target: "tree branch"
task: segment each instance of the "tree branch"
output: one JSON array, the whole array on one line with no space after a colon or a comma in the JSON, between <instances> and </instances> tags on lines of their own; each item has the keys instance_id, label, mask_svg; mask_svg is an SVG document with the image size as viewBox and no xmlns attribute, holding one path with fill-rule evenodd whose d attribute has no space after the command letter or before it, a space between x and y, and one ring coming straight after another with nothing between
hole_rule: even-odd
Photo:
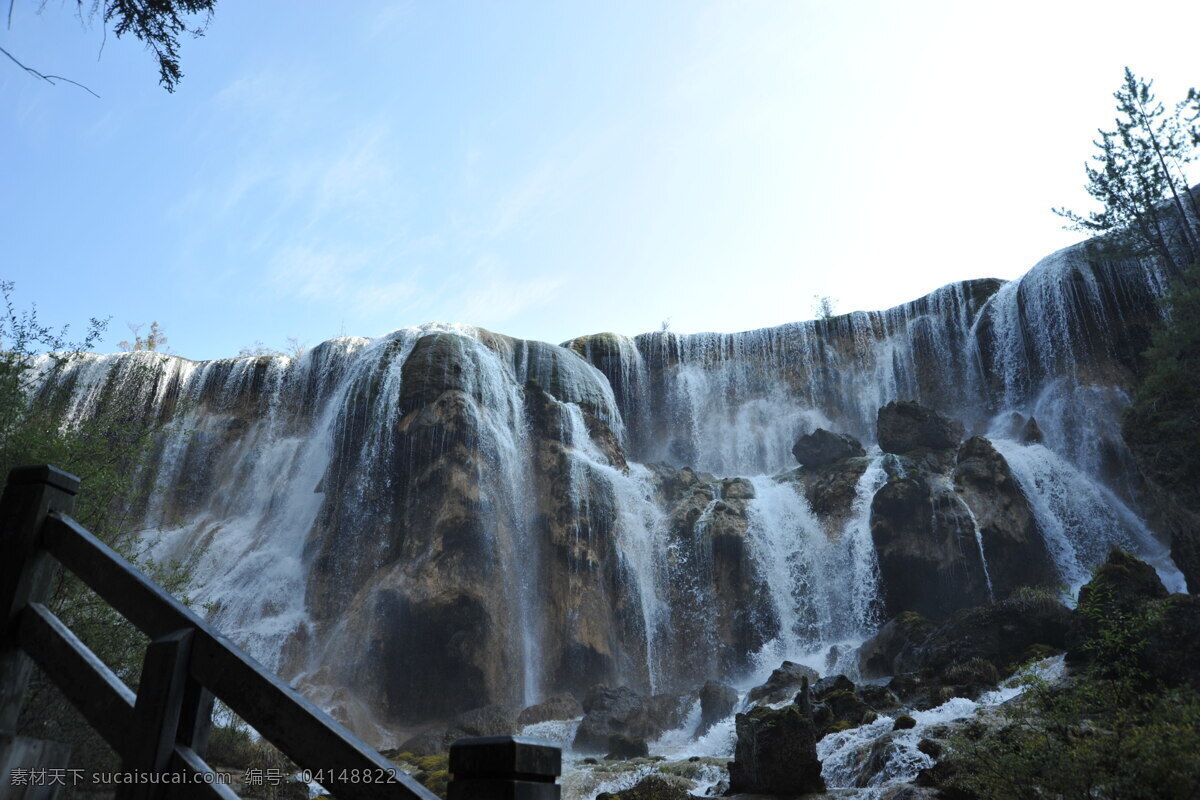
<instances>
[{"instance_id":1,"label":"tree branch","mask_svg":"<svg viewBox=\"0 0 1200 800\"><path fill-rule=\"evenodd\" d=\"M99 99L101 97L86 86L73 80L61 76L44 74L34 69L23 64L4 48L0 46L0 53L2 53L24 70L33 76L54 85L56 80L65 82L76 86L86 91L90 94Z\"/></svg>"}]
</instances>

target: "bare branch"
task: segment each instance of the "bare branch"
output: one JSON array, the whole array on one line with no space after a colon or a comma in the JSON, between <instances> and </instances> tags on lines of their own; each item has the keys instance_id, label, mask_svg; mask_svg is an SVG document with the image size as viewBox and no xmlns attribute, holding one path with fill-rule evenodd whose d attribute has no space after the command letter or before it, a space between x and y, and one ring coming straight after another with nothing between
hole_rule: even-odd
<instances>
[{"instance_id":1,"label":"bare branch","mask_svg":"<svg viewBox=\"0 0 1200 800\"><path fill-rule=\"evenodd\" d=\"M76 86L86 91L90 94L99 99L99 95L86 86L73 80L61 76L44 74L34 69L23 64L4 48L0 46L0 53L2 53L24 70L33 76L54 85L56 80L65 82Z\"/></svg>"}]
</instances>

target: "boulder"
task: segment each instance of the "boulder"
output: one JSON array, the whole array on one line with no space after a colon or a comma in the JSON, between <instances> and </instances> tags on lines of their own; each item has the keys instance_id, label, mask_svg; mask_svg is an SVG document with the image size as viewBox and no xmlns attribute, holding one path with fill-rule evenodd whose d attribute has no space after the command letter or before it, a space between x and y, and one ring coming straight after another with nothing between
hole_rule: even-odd
<instances>
[{"instance_id":1,"label":"boulder","mask_svg":"<svg viewBox=\"0 0 1200 800\"><path fill-rule=\"evenodd\" d=\"M619 734L609 736L608 745L608 753L604 756L604 760L624 760L649 757L648 743L643 739L631 737Z\"/></svg>"},{"instance_id":2,"label":"boulder","mask_svg":"<svg viewBox=\"0 0 1200 800\"><path fill-rule=\"evenodd\" d=\"M575 736L573 747L578 750L590 752L608 752L611 736L618 735L634 739L652 740L666 731L680 726L685 721L691 698L686 695L659 694L646 699L628 687L611 688L600 686L590 691L583 703L585 714Z\"/></svg>"},{"instance_id":3,"label":"boulder","mask_svg":"<svg viewBox=\"0 0 1200 800\"><path fill-rule=\"evenodd\" d=\"M440 728L422 732L414 735L403 741L397 749L401 753L410 753L416 756L433 756L448 753L448 747L446 741L446 728Z\"/></svg>"},{"instance_id":4,"label":"boulder","mask_svg":"<svg viewBox=\"0 0 1200 800\"><path fill-rule=\"evenodd\" d=\"M848 458L865 456L865 450L859 441L852 436L832 432L818 427L813 433L802 435L793 446L792 452L798 462L804 467L812 469L823 467Z\"/></svg>"},{"instance_id":5,"label":"boulder","mask_svg":"<svg viewBox=\"0 0 1200 800\"><path fill-rule=\"evenodd\" d=\"M909 663L915 650L937 626L936 622L909 611L888 621L873 637L862 644L859 650L859 669L863 678L878 678L892 675L905 671L896 667L897 660L903 656L905 663Z\"/></svg>"},{"instance_id":6,"label":"boulder","mask_svg":"<svg viewBox=\"0 0 1200 800\"><path fill-rule=\"evenodd\" d=\"M696 738L704 735L713 725L729 716L734 711L738 698L737 691L730 686L711 680L705 683L699 694L701 706L701 719L694 734Z\"/></svg>"},{"instance_id":7,"label":"boulder","mask_svg":"<svg viewBox=\"0 0 1200 800\"><path fill-rule=\"evenodd\" d=\"M641 780L631 788L616 792L605 792L597 795L595 800L690 800L691 796L688 790L678 779L672 780L670 777L658 774L651 774Z\"/></svg>"},{"instance_id":8,"label":"boulder","mask_svg":"<svg viewBox=\"0 0 1200 800\"><path fill-rule=\"evenodd\" d=\"M871 708L851 690L839 690L826 693L819 703L813 705L812 719L817 729L819 739L830 733L849 729L873 722L877 717L876 712Z\"/></svg>"},{"instance_id":9,"label":"boulder","mask_svg":"<svg viewBox=\"0 0 1200 800\"><path fill-rule=\"evenodd\" d=\"M857 496L858 482L870 463L870 459L863 457L847 458L819 468L799 468L785 475L783 479L793 481L801 487L814 513L832 535L840 532L851 515Z\"/></svg>"},{"instance_id":10,"label":"boulder","mask_svg":"<svg viewBox=\"0 0 1200 800\"><path fill-rule=\"evenodd\" d=\"M1114 550L1089 583L1082 587L1070 634L1067 664L1076 667L1090 662L1116 645L1122 649L1146 675L1167 687L1186 686L1200 689L1200 596L1178 594L1168 595L1153 568L1126 553ZM1105 636L1106 630L1120 633L1117 641Z\"/></svg>"},{"instance_id":11,"label":"boulder","mask_svg":"<svg viewBox=\"0 0 1200 800\"><path fill-rule=\"evenodd\" d=\"M735 757L729 765L729 794L759 794L796 795L824 791L825 784L821 774L821 764L816 751L817 733L813 720L803 714L794 703L777 710L761 706L746 714L737 714Z\"/></svg>"},{"instance_id":12,"label":"boulder","mask_svg":"<svg viewBox=\"0 0 1200 800\"><path fill-rule=\"evenodd\" d=\"M1030 417L1028 421L1023 425L1019 435L1019 440L1025 444L1043 443L1044 437L1036 418Z\"/></svg>"},{"instance_id":13,"label":"boulder","mask_svg":"<svg viewBox=\"0 0 1200 800\"><path fill-rule=\"evenodd\" d=\"M779 702L789 699L800 689L802 682L806 679L811 683L815 683L820 675L814 670L803 665L788 661L784 661L779 668L775 669L765 683L750 690L748 698L752 701L766 704Z\"/></svg>"},{"instance_id":14,"label":"boulder","mask_svg":"<svg viewBox=\"0 0 1200 800\"><path fill-rule=\"evenodd\" d=\"M816 682L812 687L812 694L815 700L819 701L823 700L826 696L835 692L846 691L854 692L855 688L854 683L845 675L840 674L838 675L824 678Z\"/></svg>"},{"instance_id":15,"label":"boulder","mask_svg":"<svg viewBox=\"0 0 1200 800\"><path fill-rule=\"evenodd\" d=\"M581 703L568 691L549 698L542 702L528 707L521 711L517 718L517 723L522 726L550 720L569 720L582 716L584 712Z\"/></svg>"},{"instance_id":16,"label":"boulder","mask_svg":"<svg viewBox=\"0 0 1200 800\"><path fill-rule=\"evenodd\" d=\"M509 735L515 733L518 726L515 709L499 704L492 704L464 712L453 718L448 725L447 737L450 742L460 738L467 738Z\"/></svg>"},{"instance_id":17,"label":"boulder","mask_svg":"<svg viewBox=\"0 0 1200 800\"><path fill-rule=\"evenodd\" d=\"M902 454L920 449L943 450L957 447L964 437L964 427L962 422L911 401L893 401L879 410L877 420L877 433L879 446L884 452Z\"/></svg>"},{"instance_id":18,"label":"boulder","mask_svg":"<svg viewBox=\"0 0 1200 800\"><path fill-rule=\"evenodd\" d=\"M955 683L953 667L978 658L990 663L1001 677L1009 675L1027 659L1027 653L1036 645L1059 650L1065 647L1073 613L1048 593L1025 590L1001 602L960 611L936 627L923 642L905 652L904 657L896 659L895 667L900 673L928 669L943 677L943 683Z\"/></svg>"}]
</instances>

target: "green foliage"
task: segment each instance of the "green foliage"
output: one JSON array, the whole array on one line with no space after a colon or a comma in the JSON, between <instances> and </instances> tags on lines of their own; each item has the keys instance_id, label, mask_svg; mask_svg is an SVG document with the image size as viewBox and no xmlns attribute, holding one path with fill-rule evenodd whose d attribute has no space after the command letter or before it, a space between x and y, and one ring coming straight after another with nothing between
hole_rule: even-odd
<instances>
[{"instance_id":1,"label":"green foliage","mask_svg":"<svg viewBox=\"0 0 1200 800\"><path fill-rule=\"evenodd\" d=\"M179 65L178 40L181 35L187 33L197 37L201 36L211 17L216 0L154 0L150 3L143 0L103 0L103 20L105 24L112 24L114 33L120 37L130 32L155 54L159 64L161 85L169 92L173 92L182 77ZM188 28L187 17L202 13L206 14L204 24L193 28ZM102 0L92 0L92 14L99 9ZM78 8L83 9L83 0L76 0Z\"/></svg>"},{"instance_id":2,"label":"green foliage","mask_svg":"<svg viewBox=\"0 0 1200 800\"><path fill-rule=\"evenodd\" d=\"M976 721L951 739L950 787L983 800L1056 797L1066 800L1135 799L1173 800L1200 796L1200 693L1191 689L1158 685L1138 664L1149 632L1157 621L1159 605L1151 602L1128 608L1114 602L1105 586L1096 581L1079 606L1091 632L1085 645L1093 660L1085 672L1066 687L1055 687L1030 672L1021 677L1027 691L1019 700L1005 705L997 725Z\"/></svg>"},{"instance_id":3,"label":"green foliage","mask_svg":"<svg viewBox=\"0 0 1200 800\"><path fill-rule=\"evenodd\" d=\"M1158 483L1173 493L1190 508L1200 511L1200 427L1195 423L1200 416L1200 261L1180 280L1174 281L1166 299L1167 321L1154 332L1152 347L1144 354L1146 371L1132 406L1126 411L1123 423L1125 437L1143 469Z\"/></svg>"},{"instance_id":4,"label":"green foliage","mask_svg":"<svg viewBox=\"0 0 1200 800\"><path fill-rule=\"evenodd\" d=\"M244 770L250 766L256 757L255 742L251 733L245 727L235 724L215 725L210 732L208 751L205 757L209 764L219 767L231 767Z\"/></svg>"},{"instance_id":5,"label":"green foliage","mask_svg":"<svg viewBox=\"0 0 1200 800\"><path fill-rule=\"evenodd\" d=\"M1123 86L1114 94L1119 115L1112 131L1099 130L1100 139L1094 142L1099 151L1092 159L1097 165L1085 167L1088 192L1104 207L1085 216L1067 209L1054 210L1069 221L1069 229L1108 235L1094 246L1105 256L1156 256L1175 273L1181 271L1174 254L1182 252L1185 266L1200 257L1200 232L1194 224L1200 212L1183 167L1196 156L1195 146L1200 140L1200 128L1193 110L1198 105L1194 88L1171 115L1151 92L1152 82L1143 81L1126 68Z\"/></svg>"},{"instance_id":6,"label":"green foliage","mask_svg":"<svg viewBox=\"0 0 1200 800\"><path fill-rule=\"evenodd\" d=\"M102 393L88 414L65 416L67 388L53 378L76 359L89 357L83 351L92 346L104 330L105 322L93 319L82 341L70 342L67 328L56 330L40 323L35 308L19 313L12 302L13 283L0 282L5 311L0 317L0 469L5 474L16 465L48 462L80 477L82 486L71 515L98 537L173 594L184 591L190 576L177 564L159 565L146 558L135 528L152 487L143 476L152 453L156 426L136 399L116 389ZM146 638L76 578L60 575L51 598L51 608L128 686L137 687ZM23 734L72 744L75 766L108 770L116 767L115 756L50 683L36 673L26 696L20 724ZM123 376L127 387L152 386L161 376L161 362L153 357L137 359Z\"/></svg>"}]
</instances>

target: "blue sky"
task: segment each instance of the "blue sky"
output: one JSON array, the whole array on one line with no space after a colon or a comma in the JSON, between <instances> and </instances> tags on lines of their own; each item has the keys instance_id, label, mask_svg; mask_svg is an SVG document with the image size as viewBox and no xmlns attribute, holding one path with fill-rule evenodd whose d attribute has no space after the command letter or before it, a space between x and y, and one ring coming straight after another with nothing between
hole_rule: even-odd
<instances>
[{"instance_id":1,"label":"blue sky","mask_svg":"<svg viewBox=\"0 0 1200 800\"><path fill-rule=\"evenodd\" d=\"M839 311L888 307L960 278L1018 276L1044 255L1081 237L1062 229L1050 206L1089 207L1082 170L1098 126L1109 124L1124 65L1155 79L1160 98L1173 102L1200 79L1192 49L1161 35L1200 28L1200 6L1173 2L1126 4L1083 3L839 2L273 2L221 2L204 37L182 43L183 81L174 95L159 88L154 58L133 39L117 40L74 16L75 3L17 0L10 29L0 30L0 45L31 66L85 83L102 97L34 80L6 60L0 64L0 278L16 281L18 305L36 302L44 321L80 324L91 316L112 316L105 352L130 335L125 323L160 321L175 352L195 360L230 356L256 340L278 348L289 335L312 344L340 334L372 336L427 321L467 322L519 337L554 341L606 330L635 335L669 320L674 331L738 330L812 318L814 293L834 296Z\"/></svg>"}]
</instances>

